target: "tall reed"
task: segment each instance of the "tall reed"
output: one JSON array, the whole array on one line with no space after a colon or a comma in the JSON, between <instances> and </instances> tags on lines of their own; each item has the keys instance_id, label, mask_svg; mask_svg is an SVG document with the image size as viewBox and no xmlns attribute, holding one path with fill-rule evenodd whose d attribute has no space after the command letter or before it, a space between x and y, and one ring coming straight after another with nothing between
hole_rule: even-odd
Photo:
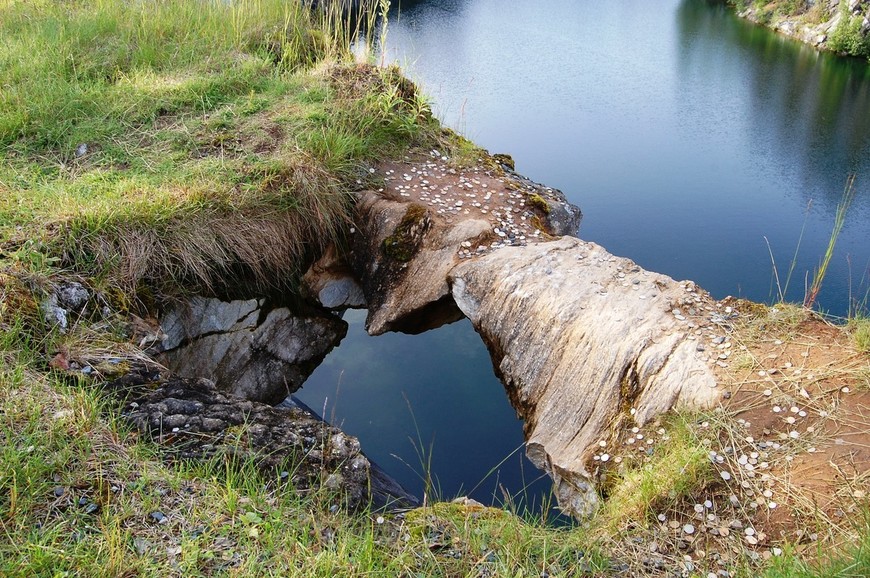
<instances>
[{"instance_id":1,"label":"tall reed","mask_svg":"<svg viewBox=\"0 0 870 578\"><path fill-rule=\"evenodd\" d=\"M819 267L814 274L812 282L808 290L804 300L804 306L811 309L815 303L822 286L825 277L839 236L845 223L846 215L855 195L854 185L855 175L849 175L846 182L842 199L838 204L835 216L834 225L826 250Z\"/></svg>"}]
</instances>

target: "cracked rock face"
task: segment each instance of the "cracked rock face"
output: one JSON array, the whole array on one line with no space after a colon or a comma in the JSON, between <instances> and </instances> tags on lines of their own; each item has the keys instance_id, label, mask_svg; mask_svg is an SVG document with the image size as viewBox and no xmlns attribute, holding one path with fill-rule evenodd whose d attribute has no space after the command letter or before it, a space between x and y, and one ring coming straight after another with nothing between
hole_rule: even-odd
<instances>
[{"instance_id":1,"label":"cracked rock face","mask_svg":"<svg viewBox=\"0 0 870 578\"><path fill-rule=\"evenodd\" d=\"M614 257L598 245L567 237L549 243L505 248L484 257L467 261L450 271L450 281L455 302L470 319L486 343L515 409L523 420L530 461L553 477L560 507L578 518L592 514L597 504L594 473L589 466L597 442L617 436L625 425L641 425L659 414L678 406L704 407L714 402L716 382L711 362L699 353L693 335L707 325L713 302L690 283L681 284L664 275L648 272L626 259Z\"/></svg>"},{"instance_id":2,"label":"cracked rock face","mask_svg":"<svg viewBox=\"0 0 870 578\"><path fill-rule=\"evenodd\" d=\"M264 310L262 301L255 300L226 302L194 296L188 303L170 310L163 318L161 327L165 335L162 342L163 353L160 360L182 377L201 377L215 382L220 390L244 399L276 404L298 389L324 358L346 334L347 324L336 317L320 315L296 316L287 308Z\"/></svg>"},{"instance_id":3,"label":"cracked rock face","mask_svg":"<svg viewBox=\"0 0 870 578\"><path fill-rule=\"evenodd\" d=\"M243 460L254 459L260 468L276 471L297 491L318 491L324 488L339 497L342 504L352 509L372 504L376 508L417 505L417 500L389 478L362 453L358 440L325 423L312 413L296 407L275 407L234 397L217 391L213 383L204 379L170 378L162 382L157 374L145 371L130 374L108 386L126 396L127 402L123 414L135 427L172 451L173 455L183 459L203 459L218 455L231 455Z\"/></svg>"}]
</instances>

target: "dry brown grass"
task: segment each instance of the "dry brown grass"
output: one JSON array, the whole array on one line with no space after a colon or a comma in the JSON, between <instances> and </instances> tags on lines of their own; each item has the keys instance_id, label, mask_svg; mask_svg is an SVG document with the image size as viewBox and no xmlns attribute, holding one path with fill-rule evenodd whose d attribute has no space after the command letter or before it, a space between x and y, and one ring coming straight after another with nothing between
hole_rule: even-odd
<instances>
[{"instance_id":1,"label":"dry brown grass","mask_svg":"<svg viewBox=\"0 0 870 578\"><path fill-rule=\"evenodd\" d=\"M325 175L299 170L271 176L262 180L263 191L254 193L246 207L221 209L211 208L169 218L166 222L154 223L120 219L92 233L72 219L61 227L60 237L64 239L65 252L63 261L71 266L89 262L93 273L103 272L126 293L133 294L143 283L164 294L195 293L231 295L242 288L248 294L264 294L293 289L306 264L330 243L340 239L349 219L350 195L341 192Z\"/></svg>"}]
</instances>

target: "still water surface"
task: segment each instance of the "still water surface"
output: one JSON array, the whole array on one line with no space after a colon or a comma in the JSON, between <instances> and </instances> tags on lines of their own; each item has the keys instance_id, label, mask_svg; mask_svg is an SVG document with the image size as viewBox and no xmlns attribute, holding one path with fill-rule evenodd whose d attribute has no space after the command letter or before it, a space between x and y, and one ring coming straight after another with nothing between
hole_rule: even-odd
<instances>
[{"instance_id":1,"label":"still water surface","mask_svg":"<svg viewBox=\"0 0 870 578\"><path fill-rule=\"evenodd\" d=\"M488 150L512 154L521 173L561 190L585 212L580 235L648 268L681 279L693 279L718 298L731 294L768 302L777 296L765 236L769 241L783 281L804 230L787 298L799 301L803 298L805 273L812 274L826 245L847 175L856 174L856 196L819 299L823 310L845 315L852 299L866 296L870 263L870 71L866 63L827 56L735 17L718 2L704 0L524 1L518 0L405 0L392 14L385 59L398 62L431 96L437 116ZM412 490L420 492L423 484L403 461L421 470L409 437L433 445L431 468L447 496L471 488L522 442L521 431L482 346L467 321L420 336L365 337L360 316L353 312L349 336L307 383L299 396L315 408L325 407L350 432L359 436L366 451ZM500 483L514 494L537 474L515 455L474 492L478 499L491 499ZM409 405L421 432L418 438Z\"/></svg>"}]
</instances>

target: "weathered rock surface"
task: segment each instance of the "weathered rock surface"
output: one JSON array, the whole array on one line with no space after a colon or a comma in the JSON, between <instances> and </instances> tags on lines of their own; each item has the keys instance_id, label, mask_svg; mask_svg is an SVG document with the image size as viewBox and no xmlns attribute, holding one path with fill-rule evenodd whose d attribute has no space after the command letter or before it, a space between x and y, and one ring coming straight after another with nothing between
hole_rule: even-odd
<instances>
[{"instance_id":1,"label":"weathered rock surface","mask_svg":"<svg viewBox=\"0 0 870 578\"><path fill-rule=\"evenodd\" d=\"M359 232L354 237L352 267L362 283L369 309L368 329L373 335L387 331L421 331L467 315L489 347L497 371L520 417L524 420L528 456L554 479L558 501L566 512L582 518L597 507L596 472L590 464L600 441L615 442L623 428L641 424L677 405L704 407L715 400L714 362L698 349L695 332L703 332L717 306L691 283L680 284L668 277L645 271L627 259L616 258L598 246L569 236L552 242L553 234L575 233L581 214L559 192L525 181L514 173L476 169L462 173L433 161L388 166L384 191L361 193L357 209Z\"/></svg>"},{"instance_id":2,"label":"weathered rock surface","mask_svg":"<svg viewBox=\"0 0 870 578\"><path fill-rule=\"evenodd\" d=\"M434 154L428 159L385 165L385 187L381 191L360 193L356 207L357 233L353 236L351 266L362 285L369 311L366 327L372 336L391 331L417 333L460 319L462 315L453 302L446 280L448 273L457 261L510 245L525 245L553 235L576 234L582 217L579 209L568 203L559 191L533 182L513 172L505 163L510 158L503 156L484 162L478 167L456 170Z\"/></svg>"},{"instance_id":3,"label":"weathered rock surface","mask_svg":"<svg viewBox=\"0 0 870 578\"><path fill-rule=\"evenodd\" d=\"M647 272L626 259L614 257L598 245L567 237L553 242L505 248L488 255L459 264L449 275L454 300L484 339L513 404L524 423L528 455L532 462L553 477L560 506L571 515L584 516L593 511L598 500L589 464L598 441L613 439L627 425L641 424L675 406L704 406L714 402L716 381L710 360L698 351L695 335L711 324L708 317L716 311L714 303L691 283L679 283L664 275Z\"/></svg>"},{"instance_id":4,"label":"weathered rock surface","mask_svg":"<svg viewBox=\"0 0 870 578\"><path fill-rule=\"evenodd\" d=\"M358 440L325 423L312 413L296 407L274 407L218 392L212 382L204 379L185 379L173 377L163 381L157 373L141 370L109 384L110 388L125 395L127 399L123 415L138 429L171 450L176 457L186 459L203 459L219 455L231 456L244 460L253 459L261 468L272 471L292 484L292 488L301 492L325 492L343 506L355 508L372 504L375 508L415 506L418 501L370 462L361 451Z\"/></svg>"},{"instance_id":5,"label":"weathered rock surface","mask_svg":"<svg viewBox=\"0 0 870 578\"><path fill-rule=\"evenodd\" d=\"M70 316L74 314L81 314L91 298L91 292L80 283L75 281L63 281L51 288L49 293L42 302L40 306L45 319L50 324L56 326L61 333L66 333L71 321Z\"/></svg>"},{"instance_id":6,"label":"weathered rock surface","mask_svg":"<svg viewBox=\"0 0 870 578\"><path fill-rule=\"evenodd\" d=\"M160 322L163 333L161 362L181 376L206 378L216 383L219 389L241 398L268 403L277 403L298 389L328 353L346 334L347 324L335 316L317 315L297 316L286 308L264 310L262 301L255 300L226 302L194 296L185 304L172 308Z\"/></svg>"},{"instance_id":7,"label":"weathered rock surface","mask_svg":"<svg viewBox=\"0 0 870 578\"><path fill-rule=\"evenodd\" d=\"M361 231L354 236L353 263L362 283L369 309L367 329L370 334L377 335L390 331L417 333L460 319L462 314L452 301L447 283L447 274L454 264L454 257L462 242L482 235L490 230L489 223L479 220L465 220L454 226L434 228L432 214L422 205L390 200L369 191L360 195L357 205L358 223Z\"/></svg>"}]
</instances>

